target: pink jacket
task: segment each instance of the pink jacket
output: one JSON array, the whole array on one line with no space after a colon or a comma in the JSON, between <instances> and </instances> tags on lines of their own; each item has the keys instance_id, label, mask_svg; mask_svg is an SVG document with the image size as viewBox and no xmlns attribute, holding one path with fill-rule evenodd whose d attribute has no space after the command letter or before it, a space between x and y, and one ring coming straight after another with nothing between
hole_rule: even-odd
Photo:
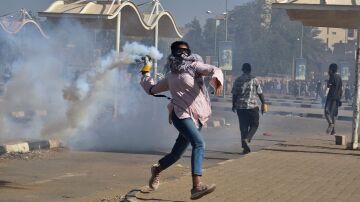
<instances>
[{"instance_id":1,"label":"pink jacket","mask_svg":"<svg viewBox=\"0 0 360 202\"><path fill-rule=\"evenodd\" d=\"M186 73L177 74L169 72L166 77L155 84L154 80L150 77L150 73L145 74L141 79L140 83L146 93L150 94L149 90L151 89L151 94L156 94L167 91L170 91L172 98L168 106L169 113L174 111L176 115L179 119L192 118L192 119L197 127L199 126L199 121L203 126L211 115L211 107L209 99L206 99L206 95L202 92L200 86L196 83L194 79L190 74ZM214 89L216 86L216 79L223 85L223 74L221 69L211 65L205 64L201 62L195 62L192 64L195 68L197 73L203 76L211 77L210 84Z\"/></svg>"}]
</instances>

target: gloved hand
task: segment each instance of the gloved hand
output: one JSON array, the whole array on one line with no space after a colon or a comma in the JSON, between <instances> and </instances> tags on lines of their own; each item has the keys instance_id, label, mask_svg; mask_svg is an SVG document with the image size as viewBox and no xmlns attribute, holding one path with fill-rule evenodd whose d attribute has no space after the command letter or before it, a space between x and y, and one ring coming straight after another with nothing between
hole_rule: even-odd
<instances>
[{"instance_id":1,"label":"gloved hand","mask_svg":"<svg viewBox=\"0 0 360 202\"><path fill-rule=\"evenodd\" d=\"M151 71L153 63L152 58L148 55L145 56L141 58L142 62L144 65L142 69L141 68L141 73L144 74L145 74Z\"/></svg>"},{"instance_id":2,"label":"gloved hand","mask_svg":"<svg viewBox=\"0 0 360 202\"><path fill-rule=\"evenodd\" d=\"M236 109L234 105L232 108L232 110L235 114L236 113Z\"/></svg>"},{"instance_id":3,"label":"gloved hand","mask_svg":"<svg viewBox=\"0 0 360 202\"><path fill-rule=\"evenodd\" d=\"M262 114L267 113L269 109L268 104L264 103L263 105L262 103L261 110Z\"/></svg>"}]
</instances>

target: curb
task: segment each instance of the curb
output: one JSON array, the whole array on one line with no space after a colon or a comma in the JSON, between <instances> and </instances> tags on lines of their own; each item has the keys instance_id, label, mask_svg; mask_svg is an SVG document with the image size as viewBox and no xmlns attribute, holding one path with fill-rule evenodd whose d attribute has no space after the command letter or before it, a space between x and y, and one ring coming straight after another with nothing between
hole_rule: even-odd
<instances>
[{"instance_id":1,"label":"curb","mask_svg":"<svg viewBox=\"0 0 360 202\"><path fill-rule=\"evenodd\" d=\"M291 116L307 118L312 118L323 119L324 117L324 115L323 114L311 113L290 112L280 111L270 111L266 114L285 116ZM212 106L212 110L217 111L225 111L230 112L232 111L231 107L222 107ZM347 116L339 116L338 115L337 120L346 121L352 121L353 119L353 117Z\"/></svg>"},{"instance_id":2,"label":"curb","mask_svg":"<svg viewBox=\"0 0 360 202\"><path fill-rule=\"evenodd\" d=\"M270 105L270 106L287 107L308 108L315 109L323 109L321 103L314 102L310 103L304 103L301 101L291 100L293 101L281 100L270 100L266 103ZM352 111L353 109L352 105L347 104L343 104L343 106L339 107L339 110ZM221 100L217 98L212 98L211 101L214 102L231 102L231 100Z\"/></svg>"},{"instance_id":3,"label":"curb","mask_svg":"<svg viewBox=\"0 0 360 202\"><path fill-rule=\"evenodd\" d=\"M46 149L50 149L62 147L63 144L62 144L60 140L52 139L48 140L36 141L22 142L12 143L0 145L0 155L7 153L25 153L36 150Z\"/></svg>"}]
</instances>

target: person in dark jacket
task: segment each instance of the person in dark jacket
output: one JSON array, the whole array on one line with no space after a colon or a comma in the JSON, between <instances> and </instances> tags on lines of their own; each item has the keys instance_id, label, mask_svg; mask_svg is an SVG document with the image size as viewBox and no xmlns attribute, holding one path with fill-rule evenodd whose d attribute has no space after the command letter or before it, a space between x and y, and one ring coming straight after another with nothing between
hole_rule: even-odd
<instances>
[{"instance_id":1,"label":"person in dark jacket","mask_svg":"<svg viewBox=\"0 0 360 202\"><path fill-rule=\"evenodd\" d=\"M334 63L329 66L329 72L328 70L329 78L327 85L328 91L325 106L325 116L328 123L328 127L326 131L327 134L335 135L336 134L335 129L335 119L338 115L338 107L341 106L342 88L342 81L341 76L337 73L338 65Z\"/></svg>"}]
</instances>

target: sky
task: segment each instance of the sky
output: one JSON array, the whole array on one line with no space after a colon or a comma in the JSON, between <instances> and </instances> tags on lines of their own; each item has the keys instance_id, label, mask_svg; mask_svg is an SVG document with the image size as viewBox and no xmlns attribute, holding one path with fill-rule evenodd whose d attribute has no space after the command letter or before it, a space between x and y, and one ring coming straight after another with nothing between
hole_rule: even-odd
<instances>
[{"instance_id":1,"label":"sky","mask_svg":"<svg viewBox=\"0 0 360 202\"><path fill-rule=\"evenodd\" d=\"M198 19L203 23L204 23L206 19L213 16L205 13L209 10L216 14L220 14L225 12L225 0L161 0L164 9L169 11L173 14L178 25L182 26L189 22L196 17ZM44 11L54 0L0 0L0 16L4 15L11 12L16 11L22 8L25 8L34 12ZM231 9L238 5L251 1L252 0L228 0L228 8ZM145 0L134 0L133 2L138 3L142 3L147 1Z\"/></svg>"}]
</instances>

